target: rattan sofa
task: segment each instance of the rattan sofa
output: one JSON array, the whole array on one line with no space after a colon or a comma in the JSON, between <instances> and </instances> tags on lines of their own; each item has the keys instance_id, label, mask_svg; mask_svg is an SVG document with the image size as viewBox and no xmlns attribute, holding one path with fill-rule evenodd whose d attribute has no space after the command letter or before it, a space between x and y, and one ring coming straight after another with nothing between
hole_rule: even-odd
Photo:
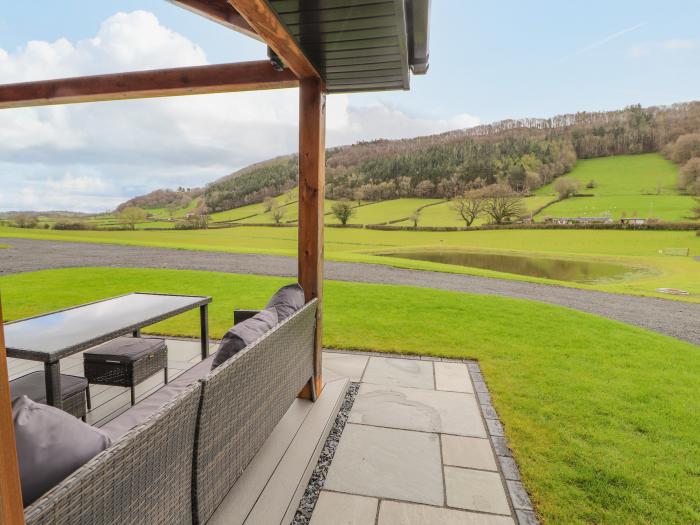
<instances>
[{"instance_id":1,"label":"rattan sofa","mask_svg":"<svg viewBox=\"0 0 700 525\"><path fill-rule=\"evenodd\" d=\"M313 351L317 301L313 300L259 339L212 371L210 366L213 356L203 361L145 400L131 408L103 428L115 440L114 444L25 509L27 525L50 524L202 524L206 523L313 374Z\"/></svg>"}]
</instances>

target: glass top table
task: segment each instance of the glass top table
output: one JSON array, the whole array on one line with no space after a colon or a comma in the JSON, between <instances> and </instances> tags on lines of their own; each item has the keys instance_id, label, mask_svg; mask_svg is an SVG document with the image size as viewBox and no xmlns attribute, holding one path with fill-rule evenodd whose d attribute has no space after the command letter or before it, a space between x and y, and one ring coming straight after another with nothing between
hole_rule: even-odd
<instances>
[{"instance_id":1,"label":"glass top table","mask_svg":"<svg viewBox=\"0 0 700 525\"><path fill-rule=\"evenodd\" d=\"M208 304L212 301L211 297L140 293L134 293L7 323L5 327L5 337L8 357L40 361L44 362L47 404L61 408L60 368L59 360L86 349L127 334L137 336L142 328L196 308L200 308L200 323L202 359L207 358L209 345L208 326Z\"/></svg>"}]
</instances>

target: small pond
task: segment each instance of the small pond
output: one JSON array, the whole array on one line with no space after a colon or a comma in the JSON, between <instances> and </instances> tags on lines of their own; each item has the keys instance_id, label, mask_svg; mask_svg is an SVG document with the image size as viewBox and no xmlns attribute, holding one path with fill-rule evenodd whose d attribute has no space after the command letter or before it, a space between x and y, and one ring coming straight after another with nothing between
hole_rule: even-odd
<instances>
[{"instance_id":1,"label":"small pond","mask_svg":"<svg viewBox=\"0 0 700 525\"><path fill-rule=\"evenodd\" d=\"M581 283L592 283L627 277L637 270L630 267L608 263L529 256L457 251L423 250L421 251L404 251L378 254L384 256L417 260L484 269L521 275Z\"/></svg>"}]
</instances>

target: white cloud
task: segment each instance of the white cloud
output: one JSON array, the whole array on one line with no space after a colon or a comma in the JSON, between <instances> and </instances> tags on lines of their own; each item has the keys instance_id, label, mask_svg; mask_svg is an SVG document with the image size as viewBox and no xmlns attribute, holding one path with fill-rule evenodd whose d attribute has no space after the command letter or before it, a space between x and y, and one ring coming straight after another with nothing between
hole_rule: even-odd
<instances>
[{"instance_id":1,"label":"white cloud","mask_svg":"<svg viewBox=\"0 0 700 525\"><path fill-rule=\"evenodd\" d=\"M696 41L692 39L676 38L665 40L665 41L640 44L630 48L628 53L631 58L640 58L649 56L657 52L670 52L685 51L695 49L697 45Z\"/></svg>"},{"instance_id":2,"label":"white cloud","mask_svg":"<svg viewBox=\"0 0 700 525\"><path fill-rule=\"evenodd\" d=\"M686 39L674 38L666 41L662 43L662 46L667 49L692 49L696 47L696 42L691 39Z\"/></svg>"},{"instance_id":3,"label":"white cloud","mask_svg":"<svg viewBox=\"0 0 700 525\"><path fill-rule=\"evenodd\" d=\"M248 164L297 150L298 90L268 91L4 110L0 112L0 211L11 209L68 209L98 211L111 208L128 197L162 187L202 185ZM4 83L123 71L207 64L206 54L199 46L164 26L150 12L137 11L129 13L118 13L104 21L94 37L75 42L62 38L54 42L32 41L14 52L0 51L0 83ZM370 107L353 107L347 95L329 96L327 114L328 146L380 138L402 138L439 132L479 124L478 119L469 115L458 115L449 119L415 116L383 104Z\"/></svg>"}]
</instances>

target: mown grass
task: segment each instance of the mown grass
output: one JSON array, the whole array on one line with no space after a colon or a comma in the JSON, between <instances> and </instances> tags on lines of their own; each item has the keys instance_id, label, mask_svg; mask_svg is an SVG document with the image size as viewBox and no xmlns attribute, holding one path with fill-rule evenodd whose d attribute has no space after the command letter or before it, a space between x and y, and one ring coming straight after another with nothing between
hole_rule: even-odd
<instances>
[{"instance_id":1,"label":"mown grass","mask_svg":"<svg viewBox=\"0 0 700 525\"><path fill-rule=\"evenodd\" d=\"M567 199L547 207L536 217L581 217L600 216L608 212L613 219L619 219L622 215L676 221L688 220L693 203L692 197L679 194L677 187L678 167L658 154L642 154L599 158L578 161L574 169L563 178L576 179L580 184L580 193L593 194L593 197L580 197ZM553 196L557 194L553 183L537 189L536 194L542 196ZM585 188L590 181L595 181L595 188Z\"/></svg>"},{"instance_id":2,"label":"mown grass","mask_svg":"<svg viewBox=\"0 0 700 525\"><path fill-rule=\"evenodd\" d=\"M355 211L349 222L351 224L381 224L408 217L418 208L430 204L440 202L440 199L399 198L401 199L396 199L365 204L355 208ZM339 224L339 221L333 216L328 216L324 221L329 224Z\"/></svg>"},{"instance_id":3,"label":"mown grass","mask_svg":"<svg viewBox=\"0 0 700 525\"><path fill-rule=\"evenodd\" d=\"M518 461L525 484L546 524L611 524L632 523L687 524L700 522L700 410L697 400L700 361L699 348L662 335L568 309L521 300L412 288L328 281L325 288L324 344L331 347L478 359ZM209 319L213 336L220 337L229 326L233 308L260 308L277 287L289 281L278 278L186 271L125 269L73 269L46 271L0 277L0 290L7 317L13 319L132 291L213 295ZM196 312L154 326L152 332L170 335L195 336L199 333Z\"/></svg>"},{"instance_id":4,"label":"mown grass","mask_svg":"<svg viewBox=\"0 0 700 525\"><path fill-rule=\"evenodd\" d=\"M700 263L691 258L700 254L700 238L691 231L506 230L451 232L385 231L359 229L327 228L325 234L325 255L328 260L383 264L412 269L440 271L527 281L555 283L572 287L638 295L645 295L700 302ZM16 237L83 242L107 243L198 250L295 256L297 248L297 228L250 227L210 230L182 231L46 231L0 227L0 237L9 238ZM377 255L383 252L393 252L416 247L434 249L444 248L609 262L641 269L634 277L624 280L589 284L569 283L478 269ZM689 248L691 257L676 257L659 254L663 248ZM660 287L679 288L690 292L690 296L667 296L654 291Z\"/></svg>"}]
</instances>

